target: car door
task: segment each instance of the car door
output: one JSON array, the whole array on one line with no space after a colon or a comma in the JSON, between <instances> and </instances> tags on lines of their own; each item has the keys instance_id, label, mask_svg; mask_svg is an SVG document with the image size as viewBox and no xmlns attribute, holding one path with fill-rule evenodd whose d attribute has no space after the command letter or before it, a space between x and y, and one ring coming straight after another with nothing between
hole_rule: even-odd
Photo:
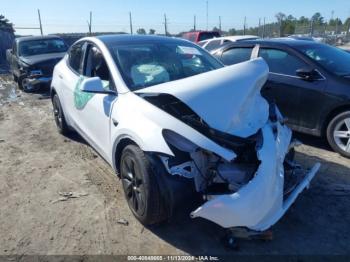
<instances>
[{"instance_id":1,"label":"car door","mask_svg":"<svg viewBox=\"0 0 350 262\"><path fill-rule=\"evenodd\" d=\"M94 146L105 159L108 159L108 154L110 147L110 136L111 121L110 117L114 103L117 98L116 88L107 64L103 55L99 48L92 43L86 45L86 53L84 57L82 75L80 79L95 77L99 77L103 83L103 87L107 90L115 91L109 94L93 93L87 93L80 90L79 86L79 82L74 92L75 100L75 106L76 114L79 119L79 128L88 138L90 143Z\"/></svg>"},{"instance_id":2,"label":"car door","mask_svg":"<svg viewBox=\"0 0 350 262\"><path fill-rule=\"evenodd\" d=\"M69 118L68 121L74 128L78 128L80 120L77 114L76 105L77 102L75 98L75 90L78 84L81 80L83 63L83 56L84 56L87 43L85 41L76 43L69 49L68 54L66 58L66 65L65 69L57 72L58 76L59 84L62 88L58 89L59 94L62 98L60 100L64 109L66 118Z\"/></svg>"},{"instance_id":3,"label":"car door","mask_svg":"<svg viewBox=\"0 0 350 262\"><path fill-rule=\"evenodd\" d=\"M319 104L314 102L321 98L325 87L325 81L308 81L296 75L296 71L299 69L311 68L304 59L291 50L283 49L272 47L260 47L259 52L259 56L265 59L265 60L269 66L269 76L267 81L263 88L262 93L264 97L271 102L275 102L284 116L288 119L287 122L290 126L297 130L301 128L315 128L319 118Z\"/></svg>"},{"instance_id":4,"label":"car door","mask_svg":"<svg viewBox=\"0 0 350 262\"><path fill-rule=\"evenodd\" d=\"M10 65L12 73L18 77L20 76L19 65L19 59L17 47L17 43L18 42L14 41L12 49L12 53L10 57Z\"/></svg>"}]
</instances>

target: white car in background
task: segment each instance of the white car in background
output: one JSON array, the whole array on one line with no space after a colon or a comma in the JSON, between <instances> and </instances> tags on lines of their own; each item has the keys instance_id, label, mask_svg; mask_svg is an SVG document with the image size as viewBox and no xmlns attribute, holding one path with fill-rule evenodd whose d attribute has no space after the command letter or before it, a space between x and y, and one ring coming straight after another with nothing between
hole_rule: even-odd
<instances>
[{"instance_id":1,"label":"white car in background","mask_svg":"<svg viewBox=\"0 0 350 262\"><path fill-rule=\"evenodd\" d=\"M319 168L319 163L309 170L302 170L294 163L290 129L283 124L283 119L275 105L269 105L259 92L268 77L268 66L261 58L235 65L226 67L196 45L181 39L151 36L114 35L84 38L73 44L64 59L55 67L51 89L55 121L60 132L65 134L72 128L85 138L114 169L121 179L127 202L135 217L145 225L158 223L170 217L175 207L193 199L193 193L201 195L204 203L190 214L192 218L203 217L225 228L244 227L256 231L264 231L277 222L309 183Z\"/></svg>"},{"instance_id":2,"label":"white car in background","mask_svg":"<svg viewBox=\"0 0 350 262\"><path fill-rule=\"evenodd\" d=\"M200 46L210 52L211 51L216 49L227 43L234 42L242 41L247 40L255 40L260 38L258 36L250 35L237 35L235 36L227 36L223 37L213 38L206 40L201 41L197 43Z\"/></svg>"}]
</instances>

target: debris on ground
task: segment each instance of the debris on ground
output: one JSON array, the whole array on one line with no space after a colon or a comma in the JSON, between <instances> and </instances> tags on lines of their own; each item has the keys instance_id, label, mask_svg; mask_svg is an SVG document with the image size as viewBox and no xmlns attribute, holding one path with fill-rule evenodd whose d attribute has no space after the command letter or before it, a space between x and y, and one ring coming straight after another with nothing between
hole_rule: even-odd
<instances>
[{"instance_id":1,"label":"debris on ground","mask_svg":"<svg viewBox=\"0 0 350 262\"><path fill-rule=\"evenodd\" d=\"M126 219L122 218L120 219L119 220L118 218L117 223L120 224L127 226L129 225L129 223Z\"/></svg>"},{"instance_id":2,"label":"debris on ground","mask_svg":"<svg viewBox=\"0 0 350 262\"><path fill-rule=\"evenodd\" d=\"M53 201L52 202L52 203L56 203L62 201L67 201L68 199L75 198L79 198L83 196L87 196L89 194L87 193L68 192L58 192L58 194L62 197L60 197L57 199Z\"/></svg>"}]
</instances>

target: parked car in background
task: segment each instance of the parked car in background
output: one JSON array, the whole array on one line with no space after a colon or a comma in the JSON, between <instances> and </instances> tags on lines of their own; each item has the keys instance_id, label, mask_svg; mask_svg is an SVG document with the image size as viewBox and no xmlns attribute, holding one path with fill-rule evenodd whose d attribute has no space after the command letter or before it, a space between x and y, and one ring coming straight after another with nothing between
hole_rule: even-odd
<instances>
[{"instance_id":1,"label":"parked car in background","mask_svg":"<svg viewBox=\"0 0 350 262\"><path fill-rule=\"evenodd\" d=\"M226 44L233 42L235 42L247 40L254 40L259 38L258 36L248 35L237 35L235 36L229 36L214 38L209 39L198 42L198 45L207 50L210 51L214 50Z\"/></svg>"},{"instance_id":2,"label":"parked car in background","mask_svg":"<svg viewBox=\"0 0 350 262\"><path fill-rule=\"evenodd\" d=\"M10 70L13 75L14 79L18 84L19 88L25 91L33 91L38 89L43 85L48 86L51 81L54 66L62 59L67 50L67 46L63 40L56 36L36 36L32 37L24 37L16 38L11 49L7 50L7 59L10 66Z\"/></svg>"},{"instance_id":3,"label":"parked car in background","mask_svg":"<svg viewBox=\"0 0 350 262\"><path fill-rule=\"evenodd\" d=\"M202 217L226 228L247 227L257 234L273 225L280 219L302 191L307 187L319 168L319 163L309 170L303 170L293 162L293 144L291 140L291 130L282 122L282 117L275 105L269 105L261 95L260 90L269 75L266 62L260 58L227 68L198 46L183 39L152 36L113 35L84 38L73 44L64 59L56 65L51 86L51 94L55 121L59 131L64 134L72 128L81 134L106 160L120 177L128 205L137 219L146 226L169 219L176 206L182 208L184 202L193 199L193 191L205 202L191 213L191 218Z\"/></svg>"},{"instance_id":4,"label":"parked car in background","mask_svg":"<svg viewBox=\"0 0 350 262\"><path fill-rule=\"evenodd\" d=\"M230 44L215 50L214 55L226 65L231 65L243 62L258 57L264 58L268 65L270 71L268 80L261 93L270 101L275 101L280 109L283 115L287 117L287 122L290 127L297 131L317 136L325 136L333 149L346 157L350 157L350 54L344 50L314 41L307 41L284 38L285 39L244 41Z\"/></svg>"},{"instance_id":5,"label":"parked car in background","mask_svg":"<svg viewBox=\"0 0 350 262\"><path fill-rule=\"evenodd\" d=\"M190 31L192 32L187 32L182 34L182 38L189 40L189 41L197 43L201 41L221 36L219 32L215 31Z\"/></svg>"}]
</instances>

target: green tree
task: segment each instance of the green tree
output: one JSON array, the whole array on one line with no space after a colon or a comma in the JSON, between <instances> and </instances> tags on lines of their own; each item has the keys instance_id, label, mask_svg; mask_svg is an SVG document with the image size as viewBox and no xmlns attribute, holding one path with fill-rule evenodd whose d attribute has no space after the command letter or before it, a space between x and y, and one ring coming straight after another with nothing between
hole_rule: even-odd
<instances>
[{"instance_id":1,"label":"green tree","mask_svg":"<svg viewBox=\"0 0 350 262\"><path fill-rule=\"evenodd\" d=\"M232 28L228 30L228 35L236 35L237 33L236 29Z\"/></svg>"},{"instance_id":2,"label":"green tree","mask_svg":"<svg viewBox=\"0 0 350 262\"><path fill-rule=\"evenodd\" d=\"M0 15L0 30L8 31L9 32L13 32L15 31L13 27L13 24L8 21L10 20L6 19L3 15Z\"/></svg>"},{"instance_id":3,"label":"green tree","mask_svg":"<svg viewBox=\"0 0 350 262\"><path fill-rule=\"evenodd\" d=\"M330 19L329 24L331 26L342 25L342 20L338 18L334 19Z\"/></svg>"},{"instance_id":4,"label":"green tree","mask_svg":"<svg viewBox=\"0 0 350 262\"><path fill-rule=\"evenodd\" d=\"M146 33L146 32L144 28L141 28L137 29L137 34L140 34L145 35Z\"/></svg>"},{"instance_id":5,"label":"green tree","mask_svg":"<svg viewBox=\"0 0 350 262\"><path fill-rule=\"evenodd\" d=\"M298 24L301 25L309 25L310 23L310 22L309 18L305 17L306 16L301 16L297 21Z\"/></svg>"},{"instance_id":6,"label":"green tree","mask_svg":"<svg viewBox=\"0 0 350 262\"><path fill-rule=\"evenodd\" d=\"M149 29L149 33L150 35L154 35L156 31L157 30L151 29Z\"/></svg>"},{"instance_id":7,"label":"green tree","mask_svg":"<svg viewBox=\"0 0 350 262\"><path fill-rule=\"evenodd\" d=\"M324 24L324 19L320 13L318 12L317 12L311 17L313 18L311 18L314 24L316 25L320 25Z\"/></svg>"}]
</instances>

